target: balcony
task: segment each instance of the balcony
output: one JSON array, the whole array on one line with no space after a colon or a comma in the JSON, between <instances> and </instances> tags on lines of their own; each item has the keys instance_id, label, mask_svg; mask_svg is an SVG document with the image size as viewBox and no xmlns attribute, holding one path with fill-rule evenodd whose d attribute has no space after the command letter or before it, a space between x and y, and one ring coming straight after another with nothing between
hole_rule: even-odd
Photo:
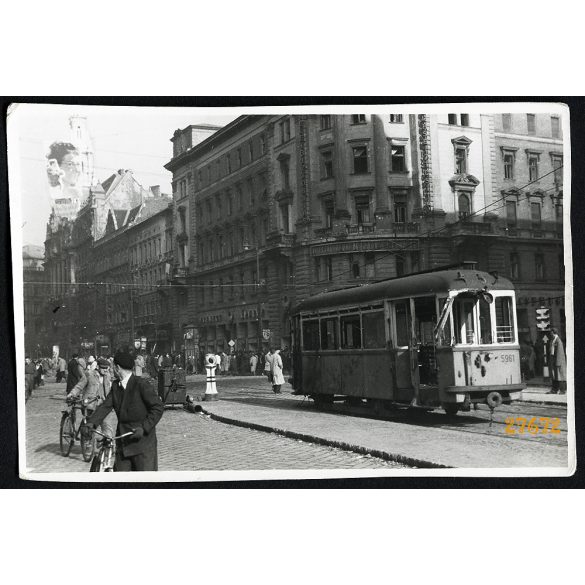
<instances>
[{"instance_id":1,"label":"balcony","mask_svg":"<svg viewBox=\"0 0 585 585\"><path fill-rule=\"evenodd\" d=\"M347 235L353 235L370 234L375 233L376 229L375 224L358 224L356 225L346 225L346 231Z\"/></svg>"},{"instance_id":2,"label":"balcony","mask_svg":"<svg viewBox=\"0 0 585 585\"><path fill-rule=\"evenodd\" d=\"M540 223L533 223L529 220L519 220L515 223L505 224L499 228L504 237L535 239L545 240L554 239L563 239L563 225L561 222L549 221L543 221Z\"/></svg>"},{"instance_id":3,"label":"balcony","mask_svg":"<svg viewBox=\"0 0 585 585\"><path fill-rule=\"evenodd\" d=\"M463 220L449 226L451 235L495 235L494 225L491 223L487 223L468 221Z\"/></svg>"}]
</instances>

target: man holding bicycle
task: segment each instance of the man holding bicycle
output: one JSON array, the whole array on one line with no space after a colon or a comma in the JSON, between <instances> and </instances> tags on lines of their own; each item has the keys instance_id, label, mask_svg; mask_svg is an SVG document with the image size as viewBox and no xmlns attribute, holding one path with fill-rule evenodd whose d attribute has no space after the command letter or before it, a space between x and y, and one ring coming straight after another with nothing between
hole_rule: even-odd
<instances>
[{"instance_id":1,"label":"man holding bicycle","mask_svg":"<svg viewBox=\"0 0 585 585\"><path fill-rule=\"evenodd\" d=\"M119 351L114 356L113 369L116 379L113 383L111 391L103 402L89 418L84 432L90 432L103 421L112 410L117 414L118 420L117 434L121 435L132 431L132 435L122 439L116 452L115 471L158 471L156 425L162 416L164 408L160 398L151 385L146 379L133 375L134 359L129 352Z\"/></svg>"},{"instance_id":2,"label":"man holding bicycle","mask_svg":"<svg viewBox=\"0 0 585 585\"><path fill-rule=\"evenodd\" d=\"M67 396L67 401L75 398L82 394L82 401L88 405L86 413L89 417L97 407L104 402L110 392L112 383L109 371L110 365L108 361L104 358L98 358L96 368L87 371L86 376L78 382ZM116 424L116 413L110 412L101 423L102 432L109 437L113 437L115 432Z\"/></svg>"}]
</instances>

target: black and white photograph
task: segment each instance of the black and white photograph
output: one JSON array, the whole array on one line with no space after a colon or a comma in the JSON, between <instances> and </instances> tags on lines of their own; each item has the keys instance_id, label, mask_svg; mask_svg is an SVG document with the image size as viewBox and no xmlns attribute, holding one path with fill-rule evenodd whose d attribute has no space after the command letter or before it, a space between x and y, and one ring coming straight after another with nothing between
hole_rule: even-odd
<instances>
[{"instance_id":1,"label":"black and white photograph","mask_svg":"<svg viewBox=\"0 0 585 585\"><path fill-rule=\"evenodd\" d=\"M8 109L7 134L18 405L19 474L22 479L61 482L215 481L400 477L567 477L575 472L574 347L570 213L570 110L560 103L519 102L205 108L14 103Z\"/></svg>"}]
</instances>

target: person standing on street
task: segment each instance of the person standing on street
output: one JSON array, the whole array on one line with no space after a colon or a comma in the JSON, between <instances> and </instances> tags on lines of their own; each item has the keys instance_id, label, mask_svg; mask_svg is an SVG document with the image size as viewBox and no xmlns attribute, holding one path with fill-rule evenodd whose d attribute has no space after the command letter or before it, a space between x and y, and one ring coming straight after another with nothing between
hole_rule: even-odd
<instances>
[{"instance_id":1,"label":"person standing on street","mask_svg":"<svg viewBox=\"0 0 585 585\"><path fill-rule=\"evenodd\" d=\"M264 362L264 373L268 379L272 384L273 378L272 361L274 356L273 349L269 348L268 352L266 354Z\"/></svg>"},{"instance_id":2,"label":"person standing on street","mask_svg":"<svg viewBox=\"0 0 585 585\"><path fill-rule=\"evenodd\" d=\"M25 402L27 402L29 398L31 398L34 384L34 380L36 373L36 369L34 364L31 360L27 355L25 358Z\"/></svg>"},{"instance_id":3,"label":"person standing on street","mask_svg":"<svg viewBox=\"0 0 585 585\"><path fill-rule=\"evenodd\" d=\"M144 368L145 368L145 363L144 358L142 354L138 353L135 359L134 366L134 374L135 376L142 377Z\"/></svg>"},{"instance_id":4,"label":"person standing on street","mask_svg":"<svg viewBox=\"0 0 585 585\"><path fill-rule=\"evenodd\" d=\"M64 380L65 380L66 376L67 364L65 360L61 355L58 359L57 374L56 382L60 382Z\"/></svg>"},{"instance_id":5,"label":"person standing on street","mask_svg":"<svg viewBox=\"0 0 585 585\"><path fill-rule=\"evenodd\" d=\"M563 343L558 335L557 329L551 327L552 340L551 338L549 351L551 372L552 384L552 388L549 393L554 394L558 393L562 394L566 394L566 361Z\"/></svg>"},{"instance_id":6,"label":"person standing on street","mask_svg":"<svg viewBox=\"0 0 585 585\"><path fill-rule=\"evenodd\" d=\"M116 452L115 471L158 471L156 426L162 416L164 409L163 403L151 384L146 380L132 374L134 359L130 353L119 350L114 357L114 374L116 378L112 385L111 391L103 402L89 418L82 432L87 434L102 422L113 409L118 416L117 435L133 432L130 436L123 439Z\"/></svg>"},{"instance_id":7,"label":"person standing on street","mask_svg":"<svg viewBox=\"0 0 585 585\"><path fill-rule=\"evenodd\" d=\"M256 353L252 353L252 355L250 358L250 372L252 376L256 376L256 369L258 361L258 357Z\"/></svg>"},{"instance_id":8,"label":"person standing on street","mask_svg":"<svg viewBox=\"0 0 585 585\"><path fill-rule=\"evenodd\" d=\"M285 382L283 374L283 362L280 353L280 349L276 349L272 357L272 376L273 392L276 394L281 393L281 386Z\"/></svg>"},{"instance_id":9,"label":"person standing on street","mask_svg":"<svg viewBox=\"0 0 585 585\"><path fill-rule=\"evenodd\" d=\"M78 354L73 354L72 358L69 362L67 368L68 371L66 385L66 395L78 384L81 379L86 377L84 370L86 368L80 364Z\"/></svg>"}]
</instances>

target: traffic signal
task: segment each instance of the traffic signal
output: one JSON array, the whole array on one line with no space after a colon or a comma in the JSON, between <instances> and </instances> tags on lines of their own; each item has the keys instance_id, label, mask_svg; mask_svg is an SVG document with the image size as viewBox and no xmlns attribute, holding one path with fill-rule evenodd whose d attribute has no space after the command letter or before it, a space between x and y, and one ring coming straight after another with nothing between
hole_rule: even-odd
<instances>
[{"instance_id":1,"label":"traffic signal","mask_svg":"<svg viewBox=\"0 0 585 585\"><path fill-rule=\"evenodd\" d=\"M537 329L542 332L549 331L550 327L550 308L541 307L536 309L536 321Z\"/></svg>"}]
</instances>

